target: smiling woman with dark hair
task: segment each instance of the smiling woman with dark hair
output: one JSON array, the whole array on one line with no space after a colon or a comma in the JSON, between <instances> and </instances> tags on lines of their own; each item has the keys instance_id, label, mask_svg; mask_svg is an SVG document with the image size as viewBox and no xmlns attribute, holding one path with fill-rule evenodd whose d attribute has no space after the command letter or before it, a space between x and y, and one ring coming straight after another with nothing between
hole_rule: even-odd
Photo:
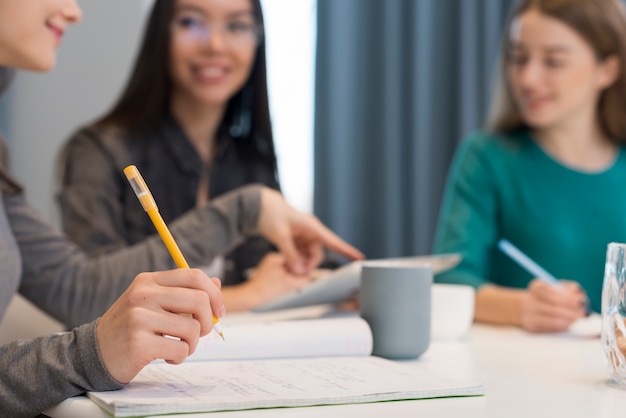
<instances>
[{"instance_id":1,"label":"smiling woman with dark hair","mask_svg":"<svg viewBox=\"0 0 626 418\"><path fill-rule=\"evenodd\" d=\"M128 164L136 164L152 190L165 221L172 224L184 224L186 216L200 209L209 201L233 189L252 183L260 183L279 190L278 175L268 105L263 17L259 0L157 0L149 17L142 45L129 81L118 102L109 113L92 125L82 129L69 140L61 159L62 185L60 200L64 230L71 239L91 254L100 254L138 243L155 234L154 229L126 183L121 170ZM248 310L307 283L308 278L294 276L285 269L284 260L264 239L251 238L222 259L206 260L207 271L223 279L226 306L229 311ZM247 280L246 272L253 267L257 267Z\"/></svg>"}]
</instances>

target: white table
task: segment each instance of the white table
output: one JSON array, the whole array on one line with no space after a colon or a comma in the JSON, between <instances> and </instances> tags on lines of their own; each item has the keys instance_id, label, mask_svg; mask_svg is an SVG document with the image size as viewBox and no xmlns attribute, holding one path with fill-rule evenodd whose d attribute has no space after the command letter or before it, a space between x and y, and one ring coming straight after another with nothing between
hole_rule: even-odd
<instances>
[{"instance_id":1,"label":"white table","mask_svg":"<svg viewBox=\"0 0 626 418\"><path fill-rule=\"evenodd\" d=\"M427 352L417 361L406 362L406 367L421 368L443 375L482 382L486 385L486 397L455 398L349 405L257 410L202 414L185 414L184 418L213 417L243 418L266 417L346 417L373 418L406 416L441 417L595 417L626 417L626 389L613 384L605 367L599 339L584 339L561 335L532 335L517 329L475 325L463 340L452 342L433 342ZM77 397L66 401L45 413L54 418L111 418L85 397Z\"/></svg>"}]
</instances>

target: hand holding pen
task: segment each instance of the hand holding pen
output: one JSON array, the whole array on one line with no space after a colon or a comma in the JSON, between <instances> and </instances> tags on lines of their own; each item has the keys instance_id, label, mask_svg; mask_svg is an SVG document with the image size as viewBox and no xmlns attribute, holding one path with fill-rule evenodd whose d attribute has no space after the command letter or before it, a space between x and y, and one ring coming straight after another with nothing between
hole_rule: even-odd
<instances>
[{"instance_id":1,"label":"hand holding pen","mask_svg":"<svg viewBox=\"0 0 626 418\"><path fill-rule=\"evenodd\" d=\"M578 283L564 280L558 280L508 241L504 239L498 242L498 248L530 273L535 278L529 284L527 290L522 299L521 316L521 324L523 328L535 332L557 332L566 331L573 322L587 314L588 300Z\"/></svg>"}]
</instances>

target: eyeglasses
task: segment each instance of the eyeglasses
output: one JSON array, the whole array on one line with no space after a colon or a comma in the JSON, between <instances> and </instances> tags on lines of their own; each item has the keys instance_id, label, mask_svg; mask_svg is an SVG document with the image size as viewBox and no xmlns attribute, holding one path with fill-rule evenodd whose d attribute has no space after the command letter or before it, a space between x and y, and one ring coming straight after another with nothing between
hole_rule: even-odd
<instances>
[{"instance_id":1,"label":"eyeglasses","mask_svg":"<svg viewBox=\"0 0 626 418\"><path fill-rule=\"evenodd\" d=\"M174 35L185 42L202 43L206 42L214 35L215 31L219 32L224 43L231 48L241 48L254 47L258 45L262 38L262 25L256 22L250 22L243 20L236 20L214 24L195 17L186 16L172 20L171 29Z\"/></svg>"}]
</instances>

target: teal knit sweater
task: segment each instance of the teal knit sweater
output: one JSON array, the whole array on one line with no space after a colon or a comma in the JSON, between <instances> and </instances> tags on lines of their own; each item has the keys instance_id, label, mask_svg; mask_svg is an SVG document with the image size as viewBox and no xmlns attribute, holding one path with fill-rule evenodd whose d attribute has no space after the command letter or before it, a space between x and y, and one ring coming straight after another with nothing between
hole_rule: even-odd
<instances>
[{"instance_id":1,"label":"teal knit sweater","mask_svg":"<svg viewBox=\"0 0 626 418\"><path fill-rule=\"evenodd\" d=\"M462 142L456 154L449 173L435 243L435 253L460 252L464 258L458 267L437 276L436 281L440 282L469 284L475 287L488 283L524 289L533 277L497 249L497 242L502 238L506 238L557 278L578 281L587 292L593 310L600 312L604 264L607 244L611 242L626 242L626 151L621 147L614 165L602 172L588 173L574 170L555 161L538 146L527 131L504 136L482 133L472 135Z\"/></svg>"}]
</instances>

